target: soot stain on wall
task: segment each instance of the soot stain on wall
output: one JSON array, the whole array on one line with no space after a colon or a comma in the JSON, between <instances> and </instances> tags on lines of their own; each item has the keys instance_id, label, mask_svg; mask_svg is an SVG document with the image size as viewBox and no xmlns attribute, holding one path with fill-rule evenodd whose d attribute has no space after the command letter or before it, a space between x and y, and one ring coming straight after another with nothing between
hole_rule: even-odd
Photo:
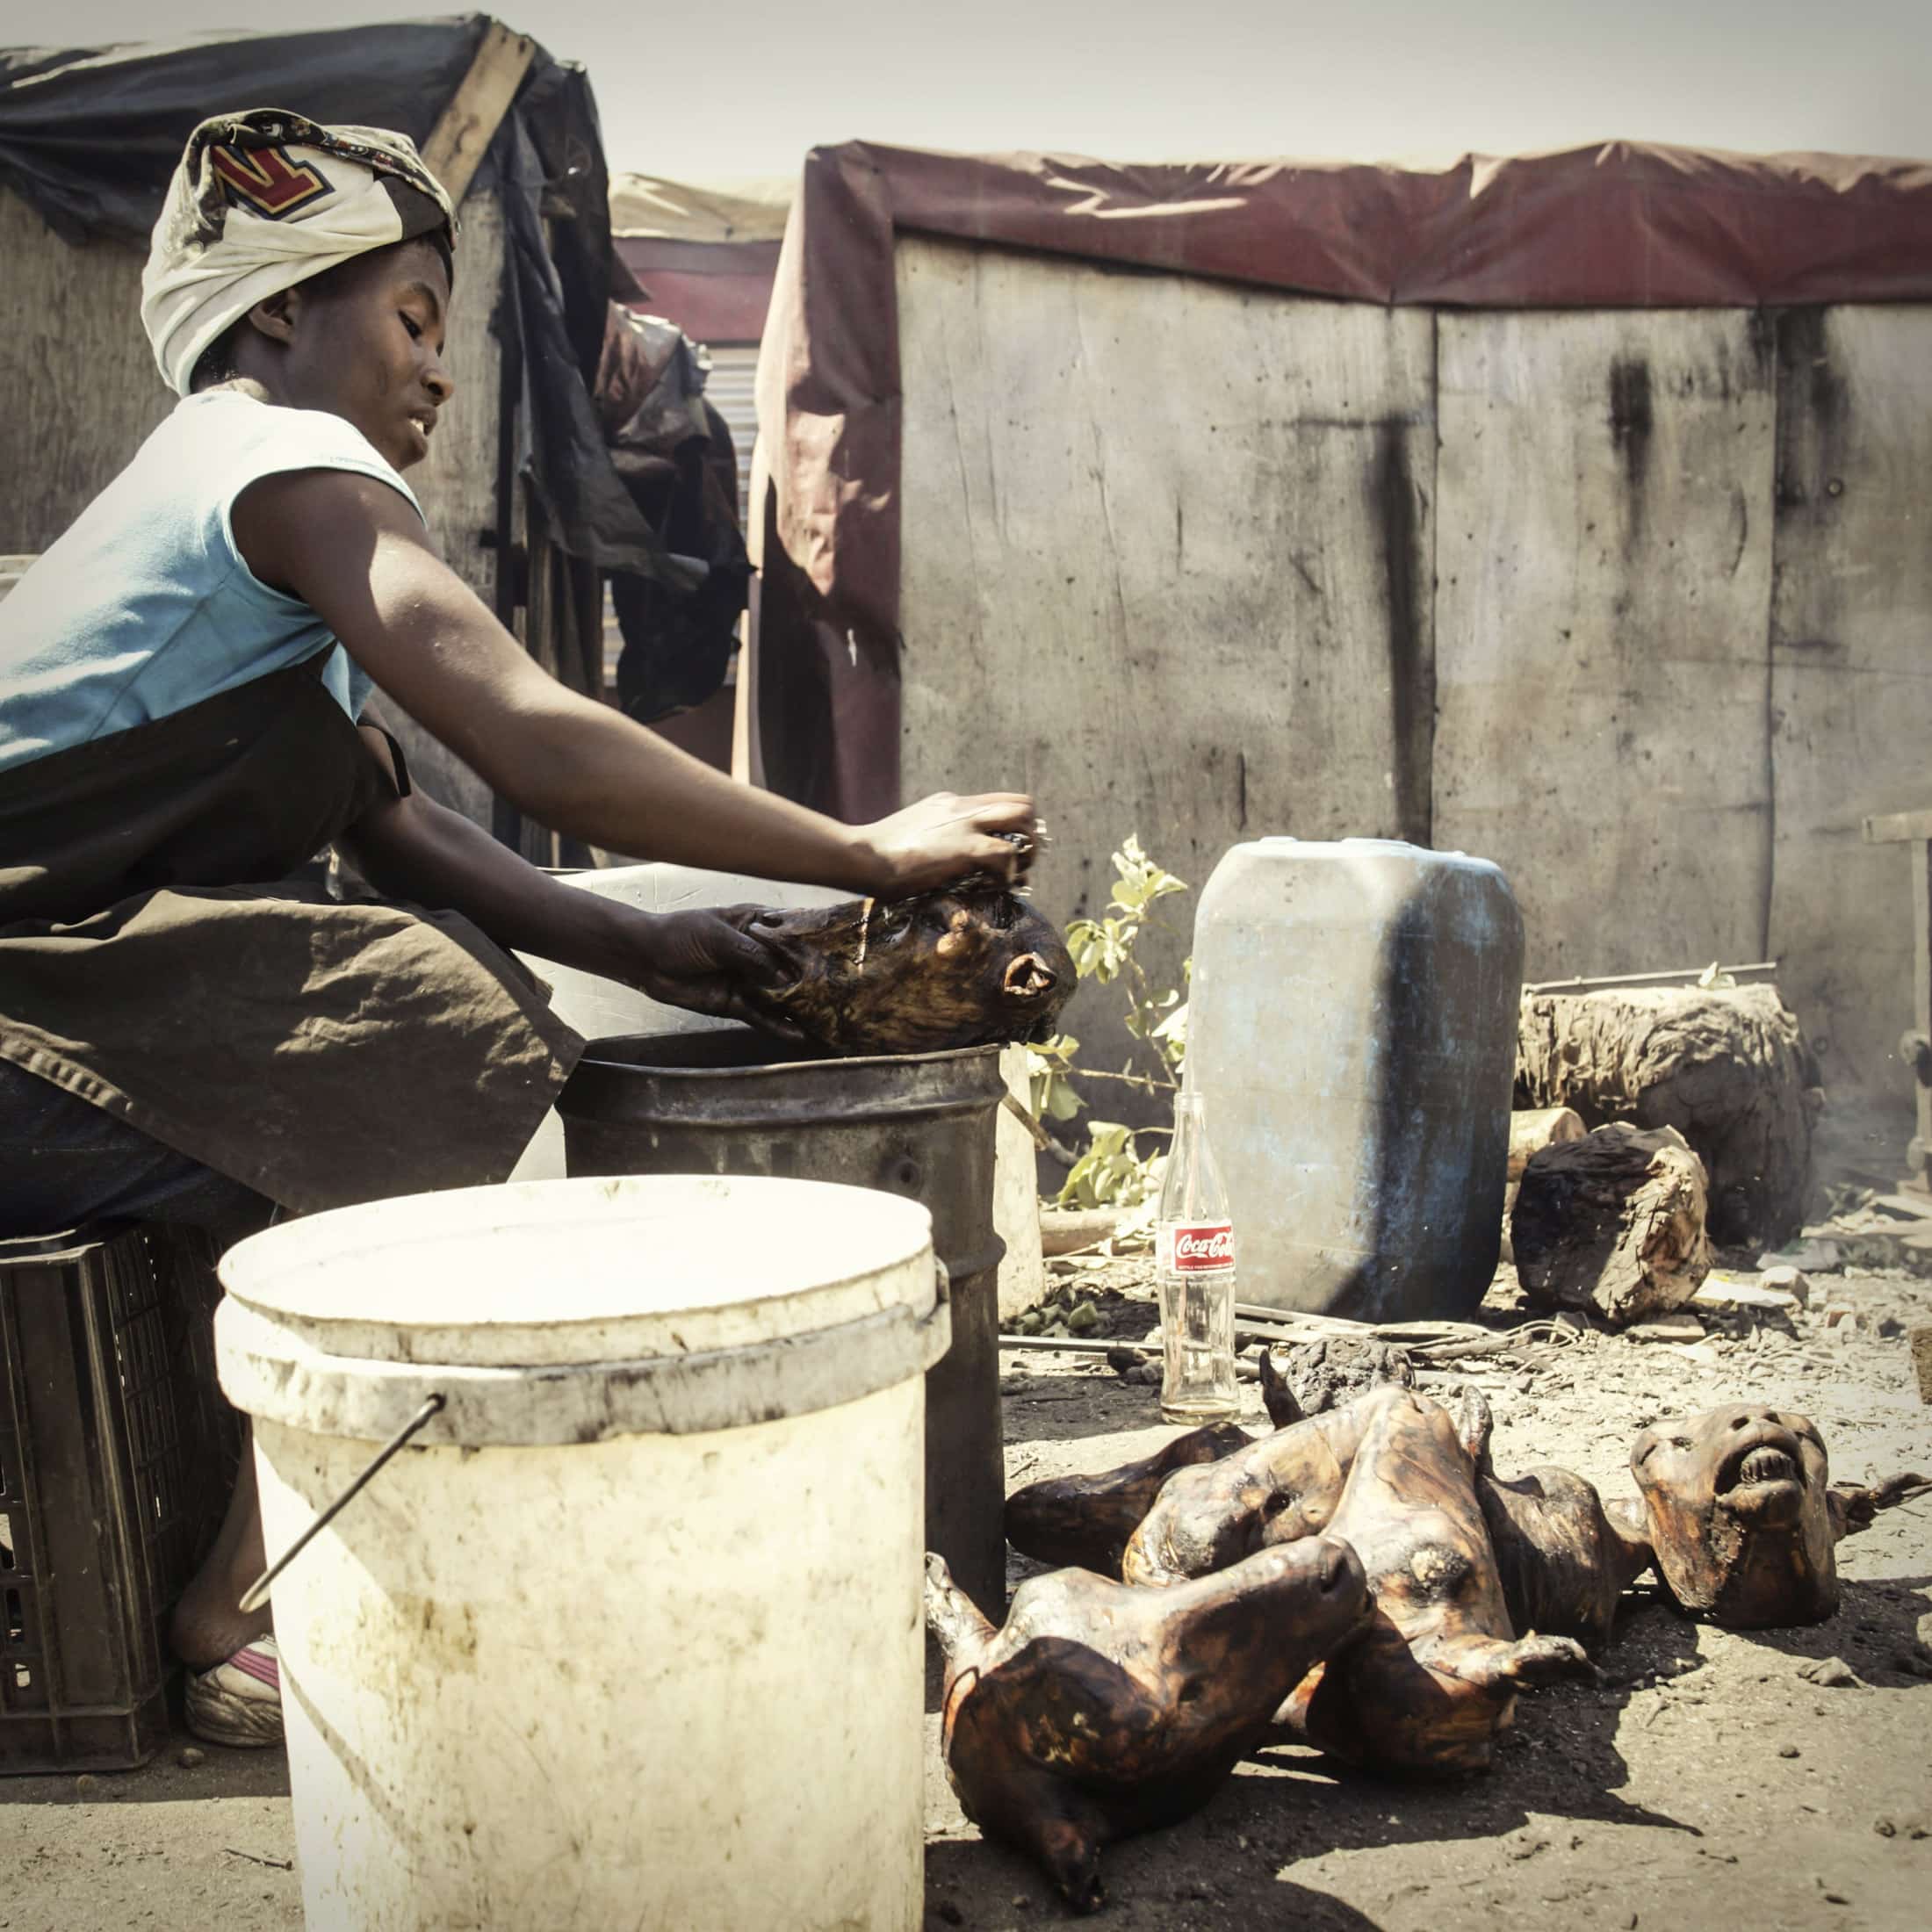
<instances>
[{"instance_id":1,"label":"soot stain on wall","mask_svg":"<svg viewBox=\"0 0 1932 1932\"><path fill-rule=\"evenodd\" d=\"M1840 494L1851 423L1848 388L1833 357L1827 312L1819 306L1784 309L1777 315L1777 406L1776 508L1780 518L1811 503L1821 511Z\"/></svg>"},{"instance_id":2,"label":"soot stain on wall","mask_svg":"<svg viewBox=\"0 0 1932 1932\"><path fill-rule=\"evenodd\" d=\"M1633 500L1640 501L1647 473L1654 422L1651 371L1647 363L1640 357L1619 357L1613 359L1609 369L1608 422L1613 446L1623 460L1626 479Z\"/></svg>"},{"instance_id":3,"label":"soot stain on wall","mask_svg":"<svg viewBox=\"0 0 1932 1932\"><path fill-rule=\"evenodd\" d=\"M1387 596L1395 818L1399 837L1426 847L1431 835L1431 770L1433 753L1434 667L1424 632L1429 598L1420 579L1418 490L1409 472L1404 422L1391 419L1377 424L1368 490L1383 556Z\"/></svg>"}]
</instances>

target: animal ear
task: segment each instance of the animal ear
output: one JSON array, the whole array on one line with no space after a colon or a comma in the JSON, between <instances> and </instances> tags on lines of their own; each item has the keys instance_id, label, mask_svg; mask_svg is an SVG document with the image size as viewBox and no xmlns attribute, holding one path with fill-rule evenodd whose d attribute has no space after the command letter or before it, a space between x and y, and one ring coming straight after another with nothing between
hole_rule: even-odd
<instances>
[{"instance_id":1,"label":"animal ear","mask_svg":"<svg viewBox=\"0 0 1932 1932\"><path fill-rule=\"evenodd\" d=\"M1904 1474L1871 1487L1844 1484L1832 1484L1826 1494L1835 1541L1869 1527L1879 1511L1914 1499L1932 1489L1932 1482L1919 1474Z\"/></svg>"},{"instance_id":2,"label":"animal ear","mask_svg":"<svg viewBox=\"0 0 1932 1932\"><path fill-rule=\"evenodd\" d=\"M1453 1417L1459 1438L1480 1475L1491 1474L1489 1458L1494 1417L1485 1395L1476 1388L1466 1385Z\"/></svg>"},{"instance_id":3,"label":"animal ear","mask_svg":"<svg viewBox=\"0 0 1932 1932\"><path fill-rule=\"evenodd\" d=\"M1272 1346L1265 1344L1258 1358L1259 1375L1266 1409L1271 1422L1278 1431L1304 1418L1304 1412L1284 1373L1276 1362Z\"/></svg>"},{"instance_id":4,"label":"animal ear","mask_svg":"<svg viewBox=\"0 0 1932 1932\"><path fill-rule=\"evenodd\" d=\"M1571 1676L1597 1676L1597 1669L1576 1640L1566 1637L1541 1635L1532 1633L1510 1646L1506 1674L1516 1682L1541 1685Z\"/></svg>"},{"instance_id":5,"label":"animal ear","mask_svg":"<svg viewBox=\"0 0 1932 1932\"><path fill-rule=\"evenodd\" d=\"M1514 1683L1543 1684L1572 1676L1596 1676L1598 1673L1580 1644L1573 1639L1532 1633L1515 1642L1475 1638L1456 1647L1450 1657L1437 1656L1431 1667L1460 1680L1490 1690Z\"/></svg>"},{"instance_id":6,"label":"animal ear","mask_svg":"<svg viewBox=\"0 0 1932 1932\"><path fill-rule=\"evenodd\" d=\"M944 1559L936 1553L928 1553L926 1561L925 1608L927 1625L939 1641L949 1665L963 1654L981 1647L994 1633L994 1628L955 1582Z\"/></svg>"},{"instance_id":7,"label":"animal ear","mask_svg":"<svg viewBox=\"0 0 1932 1932\"><path fill-rule=\"evenodd\" d=\"M1008 965L1003 977L1003 991L1006 996L1017 998L1036 998L1053 990L1057 977L1039 954L1028 952L1017 956Z\"/></svg>"}]
</instances>

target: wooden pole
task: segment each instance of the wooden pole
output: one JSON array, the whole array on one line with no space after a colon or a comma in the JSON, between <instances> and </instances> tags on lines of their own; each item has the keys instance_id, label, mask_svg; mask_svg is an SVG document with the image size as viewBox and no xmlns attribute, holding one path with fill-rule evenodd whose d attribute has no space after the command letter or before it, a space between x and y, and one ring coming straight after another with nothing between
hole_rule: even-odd
<instances>
[{"instance_id":1,"label":"wooden pole","mask_svg":"<svg viewBox=\"0 0 1932 1932\"><path fill-rule=\"evenodd\" d=\"M446 189L453 206L459 205L534 57L535 41L491 20L468 71L445 108L422 151L424 162Z\"/></svg>"}]
</instances>

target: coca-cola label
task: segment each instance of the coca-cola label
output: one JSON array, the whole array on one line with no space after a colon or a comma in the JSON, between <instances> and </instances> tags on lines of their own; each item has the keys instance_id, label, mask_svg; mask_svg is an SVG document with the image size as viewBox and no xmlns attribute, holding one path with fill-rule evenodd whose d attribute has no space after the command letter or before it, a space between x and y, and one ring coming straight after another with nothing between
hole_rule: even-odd
<instances>
[{"instance_id":1,"label":"coca-cola label","mask_svg":"<svg viewBox=\"0 0 1932 1932\"><path fill-rule=\"evenodd\" d=\"M1173 1272L1199 1272L1232 1269L1235 1265L1234 1241L1231 1222L1165 1224L1160 1229L1161 1265Z\"/></svg>"}]
</instances>

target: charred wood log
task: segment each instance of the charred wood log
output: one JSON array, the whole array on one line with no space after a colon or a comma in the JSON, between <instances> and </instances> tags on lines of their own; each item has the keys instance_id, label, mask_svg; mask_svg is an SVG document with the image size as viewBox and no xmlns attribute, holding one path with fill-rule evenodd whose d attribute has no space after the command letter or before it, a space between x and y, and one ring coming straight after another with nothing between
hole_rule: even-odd
<instances>
[{"instance_id":1,"label":"charred wood log","mask_svg":"<svg viewBox=\"0 0 1932 1932\"><path fill-rule=\"evenodd\" d=\"M1818 1065L1797 1020L1771 986L1752 985L1727 990L1651 987L1525 995L1519 1014L1517 1101L1523 1107L1570 1107L1592 1128L1623 1121L1644 1128L1675 1127L1702 1160L1708 1178L1710 1230L1719 1243L1774 1244L1796 1233L1802 1222L1810 1175L1813 1124L1822 1101Z\"/></svg>"},{"instance_id":2,"label":"charred wood log","mask_svg":"<svg viewBox=\"0 0 1932 1932\"><path fill-rule=\"evenodd\" d=\"M1510 1233L1519 1280L1530 1299L1540 1305L1588 1310L1619 1326L1681 1305L1693 1296L1710 1268L1703 1168L1682 1135L1670 1127L1646 1132L1618 1121L1576 1141L1548 1146L1533 1155L1525 1171L1511 1220Z\"/></svg>"},{"instance_id":3,"label":"charred wood log","mask_svg":"<svg viewBox=\"0 0 1932 1932\"><path fill-rule=\"evenodd\" d=\"M1077 1912L1094 1911L1105 1900L1097 1865L1105 1842L1186 1817L1206 1803L1267 1730L1275 1708L1294 1683L1360 1628L1368 1605L1361 1564L1345 1544L1312 1537L1288 1549L1266 1551L1214 1576L1164 1591L1137 1590L1074 1568L1031 1580L1019 1589L1004 1627L995 1630L955 1585L940 1557L927 1557L926 1618L946 1655L941 1741L948 1776L968 1816L986 1833L1034 1856Z\"/></svg>"},{"instance_id":4,"label":"charred wood log","mask_svg":"<svg viewBox=\"0 0 1932 1932\"><path fill-rule=\"evenodd\" d=\"M1545 1147L1581 1139L1588 1130L1580 1115L1567 1105L1512 1111L1506 1179L1510 1185L1518 1181L1532 1156Z\"/></svg>"},{"instance_id":5,"label":"charred wood log","mask_svg":"<svg viewBox=\"0 0 1932 1932\"><path fill-rule=\"evenodd\" d=\"M1543 1147L1581 1138L1587 1130L1578 1114L1567 1107L1520 1110L1512 1112L1503 1207L1503 1232L1500 1258L1513 1263L1515 1258L1509 1233L1523 1172L1530 1158Z\"/></svg>"}]
</instances>

